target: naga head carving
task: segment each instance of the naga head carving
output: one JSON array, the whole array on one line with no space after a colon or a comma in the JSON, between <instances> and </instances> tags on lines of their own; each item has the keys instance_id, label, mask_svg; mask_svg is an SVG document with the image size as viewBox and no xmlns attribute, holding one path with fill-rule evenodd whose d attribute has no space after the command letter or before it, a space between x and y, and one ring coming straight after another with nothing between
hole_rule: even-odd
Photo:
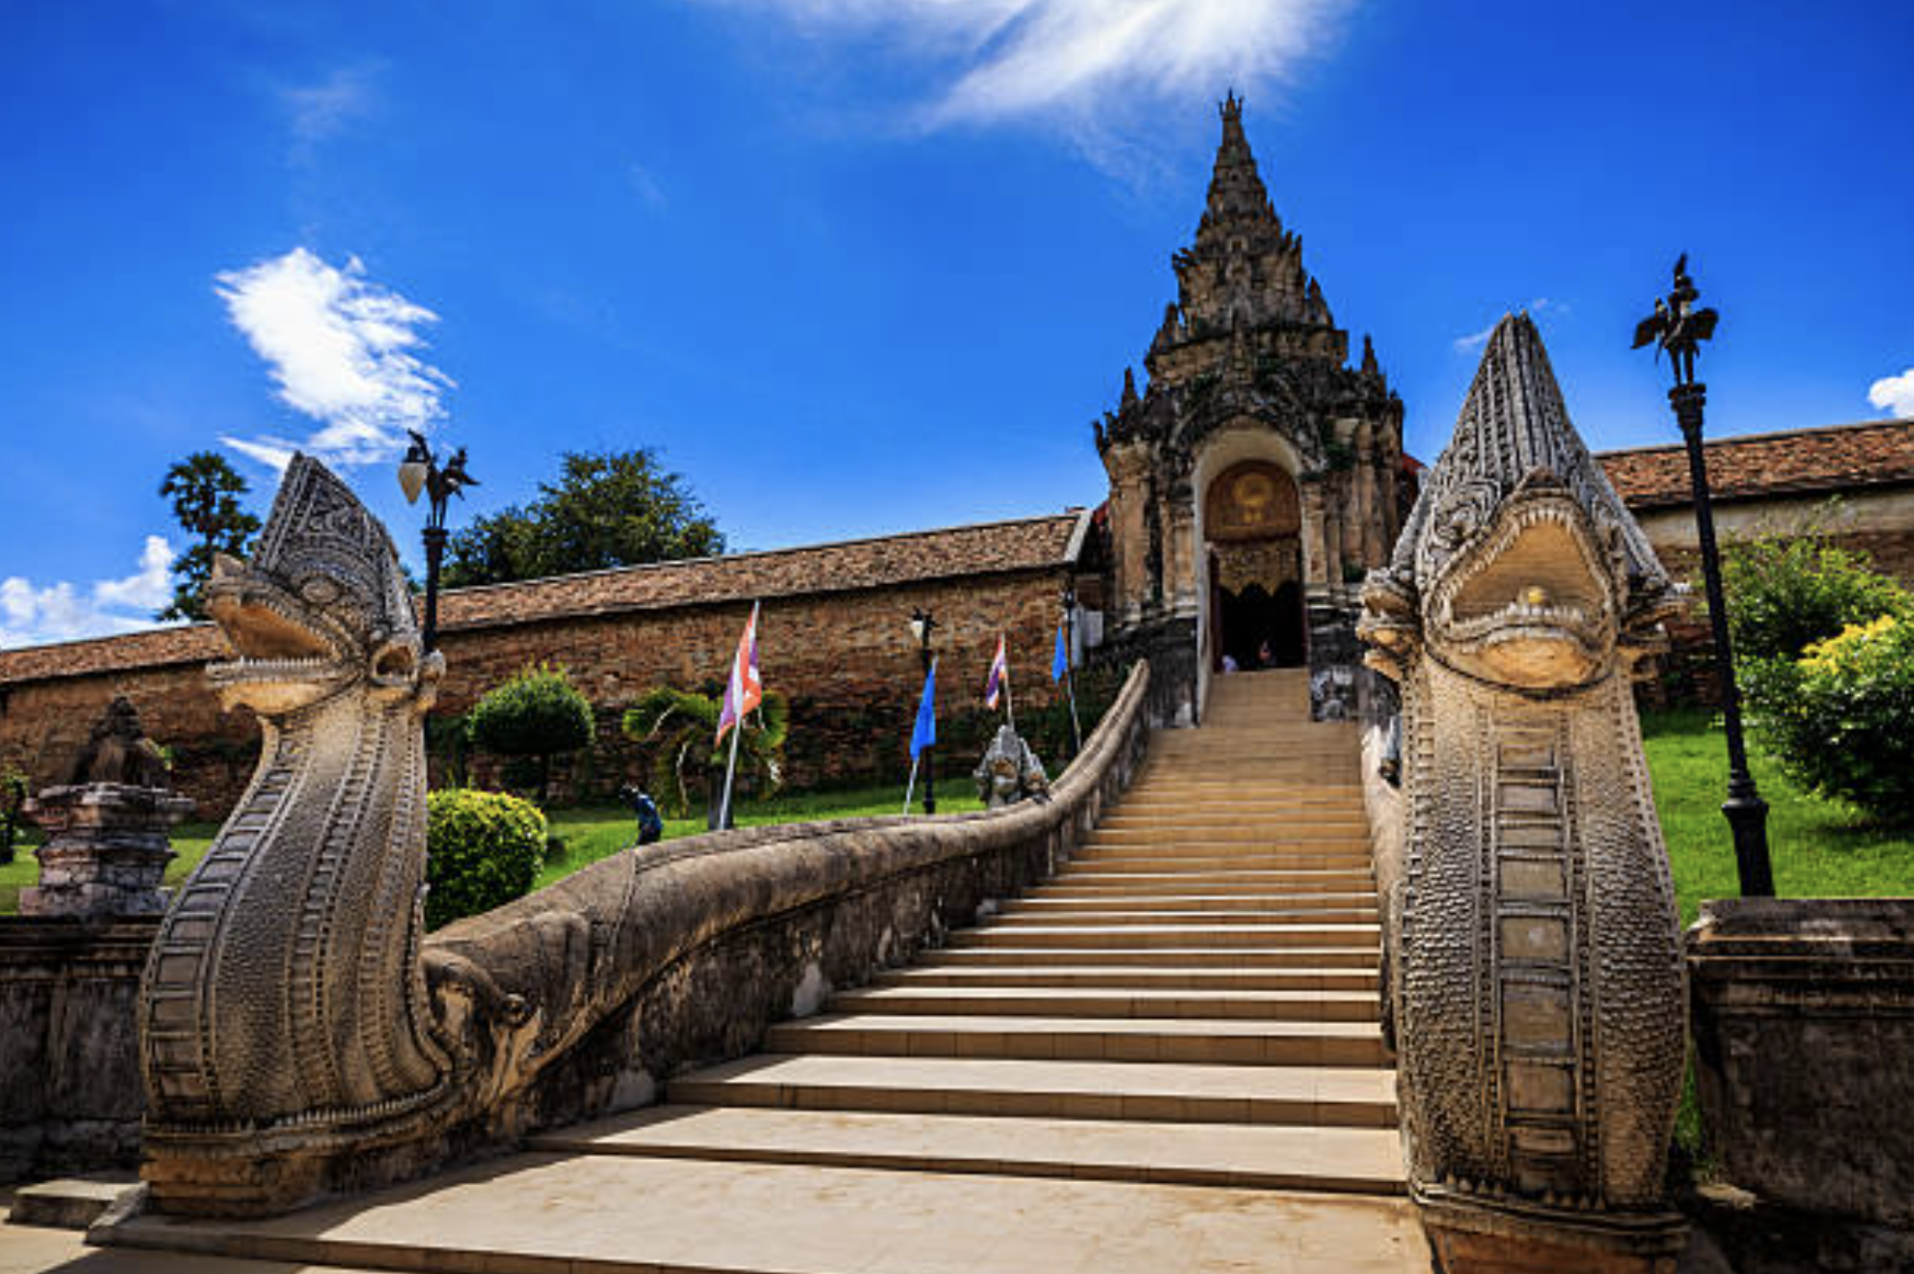
<instances>
[{"instance_id":1,"label":"naga head carving","mask_svg":"<svg viewBox=\"0 0 1914 1274\"><path fill-rule=\"evenodd\" d=\"M1659 623L1678 603L1679 596L1635 522L1574 430L1534 324L1521 314L1504 318L1494 331L1457 423L1454 438L1432 469L1388 567L1371 573L1363 592L1365 612L1359 631L1371 645L1370 663L1395 675L1417 648L1464 674L1520 691L1546 694L1589 684L1659 648Z\"/></svg>"},{"instance_id":2,"label":"naga head carving","mask_svg":"<svg viewBox=\"0 0 1914 1274\"><path fill-rule=\"evenodd\" d=\"M411 597L390 537L345 484L315 459L296 454L287 468L256 553L248 563L220 554L204 594L207 608L238 656L209 666L207 674L227 708L243 704L266 716L284 715L361 684L379 698L409 698L421 714L431 706L444 665L441 655L425 653Z\"/></svg>"}]
</instances>

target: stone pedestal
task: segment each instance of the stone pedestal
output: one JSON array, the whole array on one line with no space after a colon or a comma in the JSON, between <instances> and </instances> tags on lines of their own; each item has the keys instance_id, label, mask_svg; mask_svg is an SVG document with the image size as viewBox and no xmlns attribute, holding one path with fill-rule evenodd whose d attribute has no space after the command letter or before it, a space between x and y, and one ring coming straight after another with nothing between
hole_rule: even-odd
<instances>
[{"instance_id":1,"label":"stone pedestal","mask_svg":"<svg viewBox=\"0 0 1914 1274\"><path fill-rule=\"evenodd\" d=\"M167 832L193 810L193 801L169 790L112 783L92 783L46 789L28 803L26 813L48 832L49 840L35 852L40 864L39 884L20 891L20 913L24 916L110 917L159 914L165 910L166 894L160 887L167 864L174 857Z\"/></svg>"},{"instance_id":2,"label":"stone pedestal","mask_svg":"<svg viewBox=\"0 0 1914 1274\"><path fill-rule=\"evenodd\" d=\"M1757 1243L1768 1255L1750 1269L1914 1268L1914 1123L1907 1114L1914 1078L1914 899L1744 899L1708 902L1686 938L1699 1094L1709 1138L1725 1180L1750 1196L1733 1231L1768 1235ZM1796 1235L1800 1259L1778 1260L1782 1231ZM1834 1264L1841 1252L1871 1251L1871 1265Z\"/></svg>"}]
</instances>

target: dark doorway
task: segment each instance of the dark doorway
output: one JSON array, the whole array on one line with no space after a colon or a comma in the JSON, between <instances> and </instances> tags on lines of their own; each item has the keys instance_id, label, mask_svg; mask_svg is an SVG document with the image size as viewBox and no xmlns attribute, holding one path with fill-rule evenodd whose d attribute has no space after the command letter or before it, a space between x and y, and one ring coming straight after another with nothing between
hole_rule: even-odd
<instances>
[{"instance_id":1,"label":"dark doorway","mask_svg":"<svg viewBox=\"0 0 1914 1274\"><path fill-rule=\"evenodd\" d=\"M1250 583L1239 591L1217 589L1219 629L1218 665L1223 655L1231 657L1238 668L1246 671L1266 666L1290 667L1302 665L1306 659L1301 587L1296 582L1288 580L1271 595L1260 583ZM1267 642L1273 659L1267 665L1260 651Z\"/></svg>"}]
</instances>

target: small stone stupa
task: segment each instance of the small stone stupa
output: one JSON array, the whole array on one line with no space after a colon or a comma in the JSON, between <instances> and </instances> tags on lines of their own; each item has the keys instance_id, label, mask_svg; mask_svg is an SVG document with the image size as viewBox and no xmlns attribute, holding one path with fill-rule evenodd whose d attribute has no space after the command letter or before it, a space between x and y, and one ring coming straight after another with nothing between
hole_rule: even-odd
<instances>
[{"instance_id":1,"label":"small stone stupa","mask_svg":"<svg viewBox=\"0 0 1914 1274\"><path fill-rule=\"evenodd\" d=\"M156 745L143 732L135 706L122 695L111 702L78 759L70 783L42 790L26 807L26 814L47 831L49 840L35 852L40 864L39 885L20 891L21 915L97 918L159 914L166 909L166 892L160 886L167 865L174 856L167 831L191 813L194 802L168 788L167 764Z\"/></svg>"}]
</instances>

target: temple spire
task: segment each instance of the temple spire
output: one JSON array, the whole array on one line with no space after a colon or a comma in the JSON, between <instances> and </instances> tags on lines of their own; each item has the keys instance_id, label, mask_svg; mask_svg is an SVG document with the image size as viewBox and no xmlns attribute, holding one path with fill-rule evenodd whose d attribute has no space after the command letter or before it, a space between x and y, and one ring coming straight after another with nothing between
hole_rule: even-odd
<instances>
[{"instance_id":1,"label":"temple spire","mask_svg":"<svg viewBox=\"0 0 1914 1274\"><path fill-rule=\"evenodd\" d=\"M1205 209L1197 234L1199 246L1210 235L1246 222L1280 225L1257 167L1242 124L1242 101L1232 91L1220 105L1222 135L1215 161Z\"/></svg>"}]
</instances>

